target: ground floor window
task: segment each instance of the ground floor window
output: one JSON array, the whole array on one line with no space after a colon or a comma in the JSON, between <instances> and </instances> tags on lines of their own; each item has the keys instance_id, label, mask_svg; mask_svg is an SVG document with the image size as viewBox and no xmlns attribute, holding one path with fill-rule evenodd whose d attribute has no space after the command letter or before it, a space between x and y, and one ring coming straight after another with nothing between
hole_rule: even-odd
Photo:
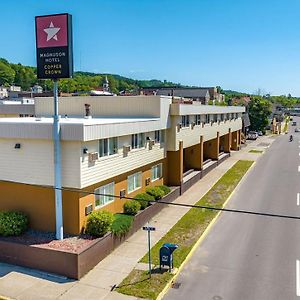
<instances>
[{"instance_id":1,"label":"ground floor window","mask_svg":"<svg viewBox=\"0 0 300 300\"><path fill-rule=\"evenodd\" d=\"M128 186L128 193L132 192L140 188L141 188L142 184L142 172L138 172L132 175L128 176L127 180Z\"/></svg>"},{"instance_id":2,"label":"ground floor window","mask_svg":"<svg viewBox=\"0 0 300 300\"><path fill-rule=\"evenodd\" d=\"M115 186L114 182L113 182L98 188L96 189L95 190L95 208L98 208L105 205L110 202L114 200L114 197L111 195L114 195Z\"/></svg>"},{"instance_id":3,"label":"ground floor window","mask_svg":"<svg viewBox=\"0 0 300 300\"><path fill-rule=\"evenodd\" d=\"M161 178L162 176L162 165L161 163L157 165L156 165L151 168L151 180L154 181Z\"/></svg>"}]
</instances>

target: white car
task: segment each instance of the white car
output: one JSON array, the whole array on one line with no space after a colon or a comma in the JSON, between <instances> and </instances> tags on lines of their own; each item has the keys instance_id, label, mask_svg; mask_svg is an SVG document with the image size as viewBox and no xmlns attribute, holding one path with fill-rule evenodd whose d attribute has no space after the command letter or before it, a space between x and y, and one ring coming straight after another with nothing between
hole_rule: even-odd
<instances>
[{"instance_id":1,"label":"white car","mask_svg":"<svg viewBox=\"0 0 300 300\"><path fill-rule=\"evenodd\" d=\"M248 139L252 140L256 140L258 137L258 133L255 131L249 131L248 134Z\"/></svg>"}]
</instances>

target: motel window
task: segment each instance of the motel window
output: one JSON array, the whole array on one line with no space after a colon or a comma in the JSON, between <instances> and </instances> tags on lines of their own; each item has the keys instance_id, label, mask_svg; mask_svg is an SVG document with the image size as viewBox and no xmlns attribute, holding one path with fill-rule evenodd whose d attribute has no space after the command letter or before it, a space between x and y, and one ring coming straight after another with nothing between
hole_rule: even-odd
<instances>
[{"instance_id":1,"label":"motel window","mask_svg":"<svg viewBox=\"0 0 300 300\"><path fill-rule=\"evenodd\" d=\"M156 130L158 131L155 131L155 142L158 143L161 141L161 134L160 130Z\"/></svg>"},{"instance_id":2,"label":"motel window","mask_svg":"<svg viewBox=\"0 0 300 300\"><path fill-rule=\"evenodd\" d=\"M140 188L141 188L142 184L142 172L138 172L132 175L128 176L127 180L128 186L128 193L132 192Z\"/></svg>"},{"instance_id":3,"label":"motel window","mask_svg":"<svg viewBox=\"0 0 300 300\"><path fill-rule=\"evenodd\" d=\"M154 181L161 178L162 176L162 164L160 164L153 166L151 169L151 180Z\"/></svg>"},{"instance_id":4,"label":"motel window","mask_svg":"<svg viewBox=\"0 0 300 300\"><path fill-rule=\"evenodd\" d=\"M210 121L210 115L209 114L205 114L205 123L209 123Z\"/></svg>"},{"instance_id":5,"label":"motel window","mask_svg":"<svg viewBox=\"0 0 300 300\"><path fill-rule=\"evenodd\" d=\"M231 119L230 114L231 113L227 113L226 116L227 120L230 120Z\"/></svg>"},{"instance_id":6,"label":"motel window","mask_svg":"<svg viewBox=\"0 0 300 300\"><path fill-rule=\"evenodd\" d=\"M132 134L132 138L131 143L132 149L134 149L141 148L145 146L145 135L144 133L141 133L137 134Z\"/></svg>"},{"instance_id":7,"label":"motel window","mask_svg":"<svg viewBox=\"0 0 300 300\"><path fill-rule=\"evenodd\" d=\"M224 121L225 117L225 115L223 114L221 114L221 121Z\"/></svg>"},{"instance_id":8,"label":"motel window","mask_svg":"<svg viewBox=\"0 0 300 300\"><path fill-rule=\"evenodd\" d=\"M99 156L102 157L112 155L117 153L118 151L118 141L117 137L112 137L114 138L103 139L99 140Z\"/></svg>"},{"instance_id":9,"label":"motel window","mask_svg":"<svg viewBox=\"0 0 300 300\"><path fill-rule=\"evenodd\" d=\"M181 119L182 127L189 127L190 123L190 116L186 115L187 116L182 116Z\"/></svg>"},{"instance_id":10,"label":"motel window","mask_svg":"<svg viewBox=\"0 0 300 300\"><path fill-rule=\"evenodd\" d=\"M195 115L195 121L196 125L201 125L201 116L199 115Z\"/></svg>"},{"instance_id":11,"label":"motel window","mask_svg":"<svg viewBox=\"0 0 300 300\"><path fill-rule=\"evenodd\" d=\"M113 196L115 191L114 190L115 185L113 181L112 183L105 185L96 189L95 190L95 208L98 208L107 204L113 201L114 199L114 197Z\"/></svg>"},{"instance_id":12,"label":"motel window","mask_svg":"<svg viewBox=\"0 0 300 300\"><path fill-rule=\"evenodd\" d=\"M218 116L219 115L215 114L213 116L213 121L216 122L218 121Z\"/></svg>"}]
</instances>

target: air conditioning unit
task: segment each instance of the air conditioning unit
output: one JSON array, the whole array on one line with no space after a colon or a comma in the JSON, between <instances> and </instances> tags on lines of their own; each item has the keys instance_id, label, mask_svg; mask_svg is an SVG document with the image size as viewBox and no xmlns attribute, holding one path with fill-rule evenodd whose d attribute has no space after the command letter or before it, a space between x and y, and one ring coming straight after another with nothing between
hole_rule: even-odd
<instances>
[{"instance_id":1,"label":"air conditioning unit","mask_svg":"<svg viewBox=\"0 0 300 300\"><path fill-rule=\"evenodd\" d=\"M88 154L89 158L89 162L93 162L97 160L98 160L99 156L99 153L97 152L92 152Z\"/></svg>"},{"instance_id":2,"label":"air conditioning unit","mask_svg":"<svg viewBox=\"0 0 300 300\"><path fill-rule=\"evenodd\" d=\"M120 191L120 198L124 198L126 195L126 191L127 190L123 189L121 190Z\"/></svg>"},{"instance_id":3,"label":"air conditioning unit","mask_svg":"<svg viewBox=\"0 0 300 300\"><path fill-rule=\"evenodd\" d=\"M131 146L129 145L124 145L123 148L123 152L126 153L130 152L131 148Z\"/></svg>"},{"instance_id":4,"label":"air conditioning unit","mask_svg":"<svg viewBox=\"0 0 300 300\"><path fill-rule=\"evenodd\" d=\"M149 185L151 180L149 176L148 178L145 179L145 185L148 186Z\"/></svg>"},{"instance_id":5,"label":"air conditioning unit","mask_svg":"<svg viewBox=\"0 0 300 300\"><path fill-rule=\"evenodd\" d=\"M149 150L153 150L152 149L155 144L155 141L154 140L150 140L149 143Z\"/></svg>"},{"instance_id":6,"label":"air conditioning unit","mask_svg":"<svg viewBox=\"0 0 300 300\"><path fill-rule=\"evenodd\" d=\"M93 209L93 205L91 204L89 204L89 205L85 207L85 215L90 215L88 214L92 213Z\"/></svg>"}]
</instances>

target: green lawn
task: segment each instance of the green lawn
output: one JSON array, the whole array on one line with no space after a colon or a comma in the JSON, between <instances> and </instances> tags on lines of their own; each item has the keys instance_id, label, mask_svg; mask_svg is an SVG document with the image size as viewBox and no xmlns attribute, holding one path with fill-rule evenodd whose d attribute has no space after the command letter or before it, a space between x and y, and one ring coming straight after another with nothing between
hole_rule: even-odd
<instances>
[{"instance_id":1,"label":"green lawn","mask_svg":"<svg viewBox=\"0 0 300 300\"><path fill-rule=\"evenodd\" d=\"M179 244L179 247L174 253L174 266L179 267L216 214L217 211L206 209L193 208L188 211L158 243L151 249L152 263L158 266L159 262L159 248L166 242ZM167 272L161 273L156 270L156 272L150 281L148 277L148 271L143 271L133 270L125 280L120 285L117 289L118 292L142 298L155 299L173 276ZM203 206L208 206L221 208L224 203L253 163L253 161L240 160L218 180L218 182L195 204ZM141 260L141 262L147 263L149 255L145 255Z\"/></svg>"},{"instance_id":2,"label":"green lawn","mask_svg":"<svg viewBox=\"0 0 300 300\"><path fill-rule=\"evenodd\" d=\"M259 154L265 152L263 150L259 150L253 149L248 152L250 153L255 153Z\"/></svg>"}]
</instances>

